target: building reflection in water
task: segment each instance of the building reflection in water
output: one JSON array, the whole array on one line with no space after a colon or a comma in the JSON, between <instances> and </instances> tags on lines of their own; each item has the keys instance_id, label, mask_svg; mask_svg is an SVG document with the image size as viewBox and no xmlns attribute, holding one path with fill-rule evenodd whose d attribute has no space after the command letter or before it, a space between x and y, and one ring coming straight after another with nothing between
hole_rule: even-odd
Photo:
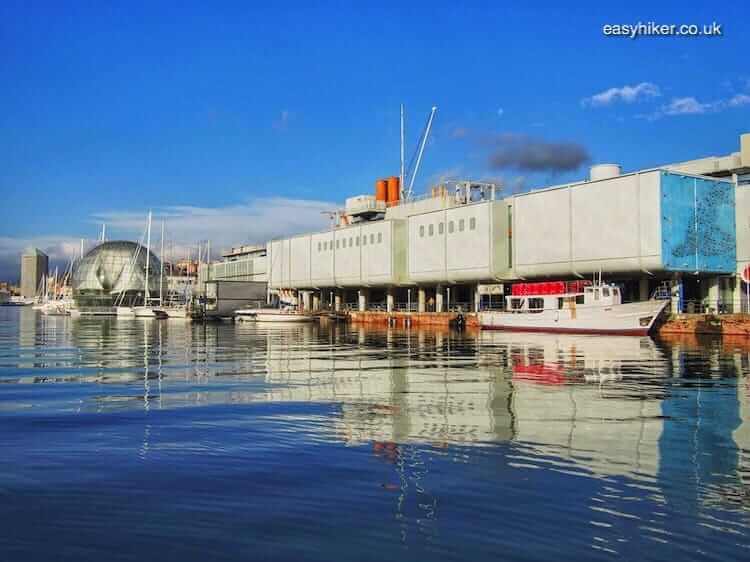
<instances>
[{"instance_id":1,"label":"building reflection in water","mask_svg":"<svg viewBox=\"0 0 750 562\"><path fill-rule=\"evenodd\" d=\"M430 467L425 455L446 455L458 462L468 462L463 447L508 444L507 466L533 466L605 479L624 476L653 490L654 498L690 512L700 505L747 506L750 487L750 340L701 341L682 338L655 342L649 338L542 335L487 332L461 335L438 331L369 329L331 325L271 326L170 322L72 319L22 315L17 382L78 381L124 385L122 392L92 391L83 407L97 411L140 406L145 410L209 404L274 403L330 403L338 412L326 418L329 428L323 438L369 448L376 459L392 464L398 475L401 514L411 505L427 520L435 513L435 496L424 483ZM149 432L145 432L143 452L147 454ZM692 499L683 493L686 486L694 491ZM140 379L142 393L131 392ZM417 498L407 503L408 489Z\"/></svg>"}]
</instances>

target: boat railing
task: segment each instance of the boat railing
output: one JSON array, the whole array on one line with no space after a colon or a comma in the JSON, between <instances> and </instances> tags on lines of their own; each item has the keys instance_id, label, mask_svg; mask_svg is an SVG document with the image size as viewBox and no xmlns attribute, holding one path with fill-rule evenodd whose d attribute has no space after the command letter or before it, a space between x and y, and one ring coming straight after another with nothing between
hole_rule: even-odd
<instances>
[{"instance_id":1,"label":"boat railing","mask_svg":"<svg viewBox=\"0 0 750 562\"><path fill-rule=\"evenodd\" d=\"M671 299L671 291L669 287L663 286L658 286L652 295L652 299L659 300L667 300Z\"/></svg>"}]
</instances>

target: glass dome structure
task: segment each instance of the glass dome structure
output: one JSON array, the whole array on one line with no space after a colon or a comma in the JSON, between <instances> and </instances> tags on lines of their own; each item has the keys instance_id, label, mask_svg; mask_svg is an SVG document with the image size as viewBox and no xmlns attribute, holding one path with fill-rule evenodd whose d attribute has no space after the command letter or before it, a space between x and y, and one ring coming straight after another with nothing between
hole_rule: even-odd
<instances>
[{"instance_id":1,"label":"glass dome structure","mask_svg":"<svg viewBox=\"0 0 750 562\"><path fill-rule=\"evenodd\" d=\"M128 241L108 241L100 244L92 249L77 263L73 273L72 281L73 297L79 307L111 307L121 301L124 306L131 306L143 304L146 290L146 248L137 243ZM149 263L149 291L152 297L158 297L159 287L160 261L150 252Z\"/></svg>"}]
</instances>

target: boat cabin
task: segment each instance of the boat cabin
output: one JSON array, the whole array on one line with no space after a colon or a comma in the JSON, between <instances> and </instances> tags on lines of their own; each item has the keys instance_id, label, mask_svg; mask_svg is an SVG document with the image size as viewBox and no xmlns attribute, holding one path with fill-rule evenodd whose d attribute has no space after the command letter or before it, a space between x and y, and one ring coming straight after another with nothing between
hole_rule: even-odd
<instances>
[{"instance_id":1,"label":"boat cabin","mask_svg":"<svg viewBox=\"0 0 750 562\"><path fill-rule=\"evenodd\" d=\"M560 281L558 282L528 283L517 284L513 286L511 295L506 297L506 311L516 313L539 313L545 310L564 310L585 307L607 307L622 304L620 290L616 285L600 284L593 285L588 281L578 281L568 282Z\"/></svg>"}]
</instances>

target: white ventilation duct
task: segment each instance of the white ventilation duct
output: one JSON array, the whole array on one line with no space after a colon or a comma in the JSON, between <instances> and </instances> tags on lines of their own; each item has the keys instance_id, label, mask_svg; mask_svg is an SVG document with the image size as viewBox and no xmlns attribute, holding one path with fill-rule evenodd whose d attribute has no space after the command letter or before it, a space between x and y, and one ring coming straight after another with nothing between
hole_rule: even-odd
<instances>
[{"instance_id":1,"label":"white ventilation duct","mask_svg":"<svg viewBox=\"0 0 750 562\"><path fill-rule=\"evenodd\" d=\"M617 164L599 164L590 167L590 181L595 181L613 178L621 175L621 167Z\"/></svg>"}]
</instances>

